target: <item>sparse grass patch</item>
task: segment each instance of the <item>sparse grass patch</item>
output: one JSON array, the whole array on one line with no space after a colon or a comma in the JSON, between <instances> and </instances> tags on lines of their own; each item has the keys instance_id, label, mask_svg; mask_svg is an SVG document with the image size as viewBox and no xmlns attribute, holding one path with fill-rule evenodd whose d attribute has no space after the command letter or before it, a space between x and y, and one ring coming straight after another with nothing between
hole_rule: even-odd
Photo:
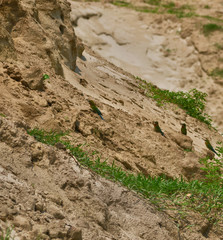
<instances>
[{"instance_id":1,"label":"sparse grass patch","mask_svg":"<svg viewBox=\"0 0 223 240\"><path fill-rule=\"evenodd\" d=\"M61 138L65 134L50 132L48 133L38 129L34 129L27 131L30 135L35 137L38 141L52 145L58 142L62 143L79 162L81 164L85 166L104 177L113 181L118 182L130 189L147 198L161 210L169 209L173 209L179 212L193 211L197 212L206 217L211 221L221 221L223 205L223 181L219 174L219 165L217 170L212 171L212 163L208 161L204 162L204 171L206 171L208 175L212 175L211 178L207 176L200 180L193 180L188 182L182 179L184 178L177 179L167 178L165 175L156 177L148 176L147 177L141 174L134 174L123 171L120 167L116 166L114 162L110 166L106 161L102 161L97 153L90 153L83 150L80 145L78 146L74 146L68 141L62 140ZM219 150L222 159L223 147ZM183 214L182 218L186 218Z\"/></svg>"},{"instance_id":2,"label":"sparse grass patch","mask_svg":"<svg viewBox=\"0 0 223 240\"><path fill-rule=\"evenodd\" d=\"M116 0L112 2L114 5L122 7L132 7L132 4L131 3L120 0Z\"/></svg>"},{"instance_id":3,"label":"sparse grass patch","mask_svg":"<svg viewBox=\"0 0 223 240\"><path fill-rule=\"evenodd\" d=\"M214 46L219 50L223 50L223 44L215 43Z\"/></svg>"},{"instance_id":4,"label":"sparse grass patch","mask_svg":"<svg viewBox=\"0 0 223 240\"><path fill-rule=\"evenodd\" d=\"M223 23L223 19L218 18L206 15L199 15L199 17L205 18L211 21L219 22Z\"/></svg>"},{"instance_id":5,"label":"sparse grass patch","mask_svg":"<svg viewBox=\"0 0 223 240\"><path fill-rule=\"evenodd\" d=\"M149 8L145 6L144 7L142 6L136 6L131 4L131 3L119 0L114 0L112 3L117 6L121 7L125 7L135 10L135 11L149 13L149 12L152 13L157 13L159 9L160 8Z\"/></svg>"},{"instance_id":6,"label":"sparse grass patch","mask_svg":"<svg viewBox=\"0 0 223 240\"><path fill-rule=\"evenodd\" d=\"M161 1L162 0L144 0L144 2L148 4L157 6L160 5Z\"/></svg>"},{"instance_id":7,"label":"sparse grass patch","mask_svg":"<svg viewBox=\"0 0 223 240\"><path fill-rule=\"evenodd\" d=\"M176 15L179 18L187 17L191 17L195 15L195 14L192 10L194 9L189 5L185 4L178 7L177 8L174 2L170 2L166 4L163 4L162 6L167 9L167 13Z\"/></svg>"},{"instance_id":8,"label":"sparse grass patch","mask_svg":"<svg viewBox=\"0 0 223 240\"><path fill-rule=\"evenodd\" d=\"M216 31L222 31L223 29L223 27L214 23L207 23L209 24L204 24L203 27L203 33L206 35L208 35Z\"/></svg>"},{"instance_id":9,"label":"sparse grass patch","mask_svg":"<svg viewBox=\"0 0 223 240\"><path fill-rule=\"evenodd\" d=\"M153 6L150 7L133 5L134 4L125 1L119 0L115 0L111 3L117 6L130 8L135 10L141 12L153 13L162 14L166 13L173 14L180 18L187 17L191 17L195 15L195 13L191 11L192 9L192 7L188 5L185 4L179 7L176 7L174 2L164 3L163 5L161 0L146 0L143 2Z\"/></svg>"},{"instance_id":10,"label":"sparse grass patch","mask_svg":"<svg viewBox=\"0 0 223 240\"><path fill-rule=\"evenodd\" d=\"M176 6L174 2L169 2L165 4L163 4L161 5L165 8L175 8L175 6Z\"/></svg>"},{"instance_id":11,"label":"sparse grass patch","mask_svg":"<svg viewBox=\"0 0 223 240\"><path fill-rule=\"evenodd\" d=\"M6 115L2 113L0 113L1 118L2 117L6 117Z\"/></svg>"},{"instance_id":12,"label":"sparse grass patch","mask_svg":"<svg viewBox=\"0 0 223 240\"><path fill-rule=\"evenodd\" d=\"M185 110L187 114L205 123L210 126L212 121L210 117L210 116L205 113L204 113L206 98L207 94L199 91L195 89L193 89L188 92L184 92L180 91L176 92L165 90L160 89L156 86L143 80L138 77L135 78L139 81L139 87L145 90L145 95L148 97L152 98L157 102L159 106L161 106L166 103L172 103L177 105L181 108Z\"/></svg>"},{"instance_id":13,"label":"sparse grass patch","mask_svg":"<svg viewBox=\"0 0 223 240\"><path fill-rule=\"evenodd\" d=\"M223 69L221 69L217 68L213 70L210 75L213 76L218 76L222 78L223 78Z\"/></svg>"}]
</instances>

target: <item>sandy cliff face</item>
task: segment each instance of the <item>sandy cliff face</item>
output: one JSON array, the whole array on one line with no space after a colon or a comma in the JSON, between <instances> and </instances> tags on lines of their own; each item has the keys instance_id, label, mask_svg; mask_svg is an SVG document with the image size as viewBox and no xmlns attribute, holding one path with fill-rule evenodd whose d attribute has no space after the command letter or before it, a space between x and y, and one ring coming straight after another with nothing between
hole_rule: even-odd
<instances>
[{"instance_id":1,"label":"sandy cliff face","mask_svg":"<svg viewBox=\"0 0 223 240\"><path fill-rule=\"evenodd\" d=\"M157 85L158 87L170 90L180 90L187 91L193 88L196 88L208 94L207 113L211 115L214 121L214 125L218 127L221 132L223 131L222 122L222 77L216 76L210 76L213 69L223 69L223 50L222 46L223 38L222 31L214 31L206 37L203 32L203 25L209 23L221 25L222 20L222 1L183 1L174 1L177 6L187 5L193 9L192 11L204 17L177 18L175 14L156 14L137 11L128 7L119 7L109 4L103 4L92 2L79 2L70 0L72 8L71 17L77 36L81 38L85 44L89 46L96 52L109 61L131 73ZM146 4L160 1L127 1L137 6L146 7L155 9L158 6ZM218 22L207 18L220 18Z\"/></svg>"},{"instance_id":2,"label":"sandy cliff face","mask_svg":"<svg viewBox=\"0 0 223 240\"><path fill-rule=\"evenodd\" d=\"M82 240L97 239L103 240L112 239L134 240L148 239L178 239L182 236L186 239L207 239L206 228L210 239L220 239L219 235L209 230L208 222L200 216L191 214L187 220L187 224L195 226L190 229L184 228L179 231L176 222L166 214L158 212L150 203L125 188L99 177L87 169L81 167L69 153L59 147L50 147L38 142L27 134L26 129L35 127L57 131L69 131L69 139L75 145L88 143L88 150L96 150L101 153L102 159L108 159L108 163L114 162L123 169L130 172L156 175L165 174L171 178L182 175L186 179L199 178L202 174L198 160L207 154L203 138L208 137L214 142L223 139L220 135L173 105L167 105L163 108L158 107L155 101L146 97L133 76L103 59L86 47L82 57L82 44L77 42L70 19L70 4L66 1L25 1L15 1L0 1L0 117L0 228L5 230L7 226L15 226L13 233L17 239L64 239ZM97 104L103 113L104 121L96 114L91 111L87 99L93 99ZM154 132L152 121L159 121L161 126L167 137ZM180 122L186 122L188 126L188 137L180 134ZM75 131L76 119L80 122L80 132ZM184 151L188 146L193 148L193 152ZM169 216L176 217L173 212L168 212ZM43 74L49 75L49 79L44 79Z\"/></svg>"},{"instance_id":3,"label":"sandy cliff face","mask_svg":"<svg viewBox=\"0 0 223 240\"><path fill-rule=\"evenodd\" d=\"M56 74L63 75L61 64L63 61L70 69L75 70L76 54L76 40L74 32L71 25L69 16L70 10L69 4L66 2L54 1L2 1L0 10L1 28L1 61L17 64L23 78L23 83L29 87L36 88L31 82L25 82L30 76L34 72L42 73L48 69L53 68Z\"/></svg>"}]
</instances>

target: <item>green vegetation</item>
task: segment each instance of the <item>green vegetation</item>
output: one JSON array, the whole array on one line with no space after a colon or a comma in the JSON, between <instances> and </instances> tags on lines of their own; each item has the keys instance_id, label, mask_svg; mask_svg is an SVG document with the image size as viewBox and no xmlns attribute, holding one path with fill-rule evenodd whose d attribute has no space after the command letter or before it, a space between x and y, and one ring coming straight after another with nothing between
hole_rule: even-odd
<instances>
[{"instance_id":1,"label":"green vegetation","mask_svg":"<svg viewBox=\"0 0 223 240\"><path fill-rule=\"evenodd\" d=\"M217 68L213 70L210 75L216 77L214 76L218 76L222 78L223 78L223 69L222 69Z\"/></svg>"},{"instance_id":2,"label":"green vegetation","mask_svg":"<svg viewBox=\"0 0 223 240\"><path fill-rule=\"evenodd\" d=\"M222 31L223 29L223 27L214 23L209 23L204 25L203 26L203 33L206 35L208 35L214 32L215 31Z\"/></svg>"},{"instance_id":3,"label":"green vegetation","mask_svg":"<svg viewBox=\"0 0 223 240\"><path fill-rule=\"evenodd\" d=\"M112 4L116 5L117 6L130 8L140 12L155 13L162 14L166 13L173 14L180 18L187 17L191 17L195 15L197 15L193 12L193 8L189 5L185 4L178 7L179 6L176 6L174 2L169 2L164 4L163 5L161 0L145 0L144 3L145 3L152 6L148 6L150 7L144 6L145 7L140 6L140 7L128 2L121 0L113 0Z\"/></svg>"},{"instance_id":4,"label":"green vegetation","mask_svg":"<svg viewBox=\"0 0 223 240\"><path fill-rule=\"evenodd\" d=\"M6 115L2 113L0 113L1 118L2 117L6 117Z\"/></svg>"},{"instance_id":5,"label":"green vegetation","mask_svg":"<svg viewBox=\"0 0 223 240\"><path fill-rule=\"evenodd\" d=\"M123 1L119 0L114 0L112 3L117 6L122 7L127 7L135 10L139 12L144 12L148 13L148 12L152 13L156 13L158 12L158 8L151 8L139 6L135 6L128 2Z\"/></svg>"},{"instance_id":6,"label":"green vegetation","mask_svg":"<svg viewBox=\"0 0 223 240\"><path fill-rule=\"evenodd\" d=\"M132 4L131 3L120 0L115 0L117 1L113 1L112 3L117 6L124 7L132 7Z\"/></svg>"},{"instance_id":7,"label":"green vegetation","mask_svg":"<svg viewBox=\"0 0 223 240\"><path fill-rule=\"evenodd\" d=\"M145 0L144 2L151 5L157 5L155 6L160 5L161 1L162 0Z\"/></svg>"},{"instance_id":8,"label":"green vegetation","mask_svg":"<svg viewBox=\"0 0 223 240\"><path fill-rule=\"evenodd\" d=\"M15 239L11 237L11 235L13 228L8 227L6 230L5 234L3 230L0 236L0 240L10 240Z\"/></svg>"},{"instance_id":9,"label":"green vegetation","mask_svg":"<svg viewBox=\"0 0 223 240\"><path fill-rule=\"evenodd\" d=\"M199 17L205 18L211 21L215 21L218 22L223 23L223 19L218 18L210 16L204 15L199 15Z\"/></svg>"},{"instance_id":10,"label":"green vegetation","mask_svg":"<svg viewBox=\"0 0 223 240\"><path fill-rule=\"evenodd\" d=\"M48 74L43 74L43 78L42 76L43 80L49 79L50 78Z\"/></svg>"},{"instance_id":11,"label":"green vegetation","mask_svg":"<svg viewBox=\"0 0 223 240\"><path fill-rule=\"evenodd\" d=\"M211 184L211 185L216 184L220 186L223 186L223 161L222 156L223 150L222 143L220 142L217 144L220 145L216 148L217 150L221 155L221 159L218 159L214 158L211 160L208 158L206 158L200 159L200 163L205 167L200 168L206 173L205 178L206 183ZM223 202L223 199L222 200Z\"/></svg>"},{"instance_id":12,"label":"green vegetation","mask_svg":"<svg viewBox=\"0 0 223 240\"><path fill-rule=\"evenodd\" d=\"M223 19L218 18L206 15L202 15L196 14L195 10L191 5L185 4L177 6L174 2L164 2L163 4L161 0L144 0L144 3L148 4L148 8L147 6L141 7L137 6L123 0L113 0L112 3L113 4L117 6L130 8L140 12L154 13L161 14L166 14L164 13L176 15L179 18L185 18L194 17L192 16L198 17L205 18L211 21L223 23ZM204 25L203 29L204 33L208 35L210 32L215 31L215 30L211 30L217 27L213 25L218 25L213 23L209 23ZM205 5L204 8L209 9L209 5ZM220 30L221 29L216 29L216 30Z\"/></svg>"},{"instance_id":13,"label":"green vegetation","mask_svg":"<svg viewBox=\"0 0 223 240\"><path fill-rule=\"evenodd\" d=\"M219 50L223 50L223 44L215 43L214 46Z\"/></svg>"},{"instance_id":14,"label":"green vegetation","mask_svg":"<svg viewBox=\"0 0 223 240\"><path fill-rule=\"evenodd\" d=\"M205 113L204 114L205 104L205 99L207 95L207 94L199 91L195 89L193 89L188 92L184 92L180 91L176 92L165 90L160 89L156 86L143 80L138 77L135 78L140 82L138 82L140 87L141 88L145 90L145 95L150 98L153 98L158 104L160 106L166 103L172 103L177 105L181 108L185 110L187 114L205 123L210 126L212 121L210 117L210 116Z\"/></svg>"},{"instance_id":15,"label":"green vegetation","mask_svg":"<svg viewBox=\"0 0 223 240\"><path fill-rule=\"evenodd\" d=\"M170 2L166 4L163 4L162 6L167 9L167 13L176 15L178 18L191 17L195 15L194 11L193 13L193 8L189 5L185 4L178 7L176 6L174 2Z\"/></svg>"},{"instance_id":16,"label":"green vegetation","mask_svg":"<svg viewBox=\"0 0 223 240\"><path fill-rule=\"evenodd\" d=\"M67 140L65 140L65 133L45 132L39 129L33 129L28 131L28 133L40 142L50 145L54 145L58 142L62 143L79 162L81 164L85 166L104 177L113 181L119 182L124 186L136 192L146 198L147 198L161 210L169 209L176 210L184 215L189 211L194 211L199 213L208 218L210 222L215 222L222 220L223 198L223 176L222 174L223 164L222 160L212 159L214 160L200 160L204 165L203 171L207 173L203 179L199 180L186 181L182 178L178 179L172 179L165 176L152 177L150 176L145 176L141 174L134 174L123 171L121 168L116 166L114 162L110 166L106 161L102 161L96 152L90 153L83 150L80 145L78 146L74 146ZM219 146L218 150L222 159L223 155L223 148Z\"/></svg>"},{"instance_id":17,"label":"green vegetation","mask_svg":"<svg viewBox=\"0 0 223 240\"><path fill-rule=\"evenodd\" d=\"M188 149L190 148L186 149L182 149L186 152L192 152L192 149Z\"/></svg>"}]
</instances>

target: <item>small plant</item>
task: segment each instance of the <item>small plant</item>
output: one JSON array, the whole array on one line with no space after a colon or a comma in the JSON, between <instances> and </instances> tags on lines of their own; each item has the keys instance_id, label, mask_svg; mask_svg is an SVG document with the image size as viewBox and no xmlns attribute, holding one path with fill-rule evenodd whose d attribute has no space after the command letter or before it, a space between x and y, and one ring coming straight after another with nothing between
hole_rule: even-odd
<instances>
[{"instance_id":1,"label":"small plant","mask_svg":"<svg viewBox=\"0 0 223 240\"><path fill-rule=\"evenodd\" d=\"M206 35L208 35L216 31L222 31L223 29L223 27L214 23L210 23L203 25L203 33Z\"/></svg>"},{"instance_id":2,"label":"small plant","mask_svg":"<svg viewBox=\"0 0 223 240\"><path fill-rule=\"evenodd\" d=\"M170 56L170 55L172 51L172 50L168 48L169 49L164 49L164 56L166 57Z\"/></svg>"},{"instance_id":3,"label":"small plant","mask_svg":"<svg viewBox=\"0 0 223 240\"><path fill-rule=\"evenodd\" d=\"M205 5L204 8L206 9L210 9L210 6L209 5Z\"/></svg>"},{"instance_id":4,"label":"small plant","mask_svg":"<svg viewBox=\"0 0 223 240\"><path fill-rule=\"evenodd\" d=\"M157 102L159 106L161 106L166 103L172 103L177 105L181 108L185 110L187 114L205 123L210 126L212 121L210 117L210 116L205 113L204 113L206 98L207 94L199 91L195 89L193 89L188 92L183 92L181 91L175 92L167 90L162 90L160 89L156 86L143 80L138 77L135 78L140 81L139 82L139 87L145 90L145 95L150 98L152 98Z\"/></svg>"},{"instance_id":5,"label":"small plant","mask_svg":"<svg viewBox=\"0 0 223 240\"><path fill-rule=\"evenodd\" d=\"M192 152L192 149L188 148L186 149L182 149L186 152Z\"/></svg>"},{"instance_id":6,"label":"small plant","mask_svg":"<svg viewBox=\"0 0 223 240\"><path fill-rule=\"evenodd\" d=\"M0 113L1 118L2 117L6 117L6 115L2 113Z\"/></svg>"},{"instance_id":7,"label":"small plant","mask_svg":"<svg viewBox=\"0 0 223 240\"><path fill-rule=\"evenodd\" d=\"M11 236L13 228L9 227L6 229L6 230L5 234L3 230L0 237L0 240L13 240L14 238L15 237L11 238L13 237Z\"/></svg>"},{"instance_id":8,"label":"small plant","mask_svg":"<svg viewBox=\"0 0 223 240\"><path fill-rule=\"evenodd\" d=\"M42 76L43 80L49 79L50 78L48 74L43 74L43 78Z\"/></svg>"}]
</instances>

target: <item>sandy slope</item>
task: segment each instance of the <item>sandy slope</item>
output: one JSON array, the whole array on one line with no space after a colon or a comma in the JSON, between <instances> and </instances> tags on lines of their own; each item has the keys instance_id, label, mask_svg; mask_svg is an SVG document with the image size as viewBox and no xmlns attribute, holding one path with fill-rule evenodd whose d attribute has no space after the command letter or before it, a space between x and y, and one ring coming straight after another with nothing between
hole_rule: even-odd
<instances>
[{"instance_id":1,"label":"sandy slope","mask_svg":"<svg viewBox=\"0 0 223 240\"><path fill-rule=\"evenodd\" d=\"M105 240L179 239L179 235L185 239L221 239L221 230L210 230L208 221L198 214L189 213L185 223L192 228L184 228L185 222L180 221L174 210L170 210L166 213L160 213L148 202L124 188L99 177L90 171L79 166L74 158L58 146L50 147L40 143L26 133L27 128L39 127L46 130L69 131L69 138L74 145L87 143L86 150L97 150L103 159L108 159L108 164L113 161L125 171L155 175L165 174L170 177L177 177L181 175L186 179L199 178L201 174L199 158L208 154L202 138L209 137L213 143L222 139L221 135L194 119L186 115L184 111L172 105L167 105L161 108L151 99L147 98L139 88L136 79L130 74L107 61L86 47L82 58L76 58L77 52L81 45L77 43L69 15L69 5L66 0L52 2L40 0L35 4L30 0L5 2L0 9L0 21L4 23L0 29L0 93L0 202L0 230L10 225L15 225L14 233L18 239L35 239L40 233L43 239ZM91 111L87 99L94 99L103 113L104 121L96 114ZM152 123L155 119L159 122L167 137L165 138L154 131ZM188 137L180 134L180 122L186 122L188 126ZM75 131L75 120L80 121L80 132ZM193 147L193 152L183 151L188 146ZM51 77L46 80L41 79L43 74L47 74ZM179 232L177 227L178 223L181 227Z\"/></svg>"},{"instance_id":2,"label":"sandy slope","mask_svg":"<svg viewBox=\"0 0 223 240\"><path fill-rule=\"evenodd\" d=\"M208 75L214 68L222 68L222 61L223 51L215 48L214 43L222 44L223 36L222 32L215 32L209 37L205 37L202 33L202 24L209 23L207 19L197 17L180 19L172 15L165 14L161 15L144 13L140 13L130 9L117 7L110 4L92 3L83 3L71 1L72 10L71 16L76 34L81 38L83 42L109 61L131 73L157 85L162 88L172 90L181 90L185 91L195 88L208 93L207 113L213 117L214 123L222 132L222 79L213 79ZM183 4L189 3L196 9L196 13L221 18L221 13L222 5L221 1L207 2L187 2ZM210 9L206 9L204 5L209 5Z\"/></svg>"}]
</instances>

